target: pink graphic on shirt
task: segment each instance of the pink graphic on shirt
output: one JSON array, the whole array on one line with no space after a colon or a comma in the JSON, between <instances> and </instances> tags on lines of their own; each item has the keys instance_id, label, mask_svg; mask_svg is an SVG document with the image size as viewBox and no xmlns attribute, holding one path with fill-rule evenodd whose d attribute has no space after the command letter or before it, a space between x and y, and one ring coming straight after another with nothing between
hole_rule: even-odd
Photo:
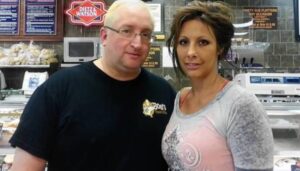
<instances>
[{"instance_id":1,"label":"pink graphic on shirt","mask_svg":"<svg viewBox=\"0 0 300 171\"><path fill-rule=\"evenodd\" d=\"M208 119L203 119L201 122L191 126L180 125L169 125L167 128L168 133L164 142L166 143L167 149L163 150L166 159L171 169L171 170L194 171L234 171L233 161L231 153L227 145L225 138L219 134L211 123Z\"/></svg>"}]
</instances>

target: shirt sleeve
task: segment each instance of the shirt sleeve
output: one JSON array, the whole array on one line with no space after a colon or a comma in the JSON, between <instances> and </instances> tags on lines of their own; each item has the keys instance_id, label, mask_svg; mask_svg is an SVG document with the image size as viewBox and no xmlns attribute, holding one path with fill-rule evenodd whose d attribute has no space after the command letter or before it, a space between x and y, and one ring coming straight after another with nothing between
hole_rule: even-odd
<instances>
[{"instance_id":1,"label":"shirt sleeve","mask_svg":"<svg viewBox=\"0 0 300 171\"><path fill-rule=\"evenodd\" d=\"M230 114L229 118L227 136L227 141L232 153L235 167L237 171L252 171L256 170L267 171L272 170L273 166L273 147L274 145L272 131L269 125L267 115L261 104L255 96L250 94L244 94L239 97L233 104Z\"/></svg>"},{"instance_id":2,"label":"shirt sleeve","mask_svg":"<svg viewBox=\"0 0 300 171\"><path fill-rule=\"evenodd\" d=\"M51 148L54 143L54 137L55 137L57 114L56 110L57 108L52 96L42 84L41 86L36 89L34 93L31 97L26 106L21 116L19 124L14 134L10 140L11 145L15 147L16 146L38 157L42 158L46 160L49 158Z\"/></svg>"}]
</instances>

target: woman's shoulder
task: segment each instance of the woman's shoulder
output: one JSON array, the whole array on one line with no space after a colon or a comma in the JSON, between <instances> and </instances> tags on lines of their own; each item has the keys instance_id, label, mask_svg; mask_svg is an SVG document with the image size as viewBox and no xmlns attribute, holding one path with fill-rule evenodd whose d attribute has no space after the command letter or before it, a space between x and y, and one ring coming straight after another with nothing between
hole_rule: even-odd
<instances>
[{"instance_id":1,"label":"woman's shoulder","mask_svg":"<svg viewBox=\"0 0 300 171\"><path fill-rule=\"evenodd\" d=\"M188 95L189 91L190 93L191 87L185 87L181 88L178 92L178 95L181 97L186 97L184 96Z\"/></svg>"},{"instance_id":2,"label":"woman's shoulder","mask_svg":"<svg viewBox=\"0 0 300 171\"><path fill-rule=\"evenodd\" d=\"M247 89L232 81L229 84L229 85L225 94L226 95L230 97L232 99L247 98L251 98L255 97L255 95L249 91Z\"/></svg>"},{"instance_id":3,"label":"woman's shoulder","mask_svg":"<svg viewBox=\"0 0 300 171\"><path fill-rule=\"evenodd\" d=\"M179 102L181 105L186 98L189 93L190 93L191 87L184 87L182 88L178 91L177 96L176 98L179 99Z\"/></svg>"}]
</instances>

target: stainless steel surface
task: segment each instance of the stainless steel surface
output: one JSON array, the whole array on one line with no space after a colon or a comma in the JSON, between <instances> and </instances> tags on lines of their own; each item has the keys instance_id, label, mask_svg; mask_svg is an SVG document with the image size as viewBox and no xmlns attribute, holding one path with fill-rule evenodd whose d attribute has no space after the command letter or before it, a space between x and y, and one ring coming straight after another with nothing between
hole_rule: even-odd
<instances>
[{"instance_id":1,"label":"stainless steel surface","mask_svg":"<svg viewBox=\"0 0 300 171\"><path fill-rule=\"evenodd\" d=\"M287 138L281 139L277 138L279 139L275 139L275 141L274 141L276 149L275 150L275 155L281 155L286 154L290 155L297 154L300 156L300 139L298 138Z\"/></svg>"},{"instance_id":2,"label":"stainless steel surface","mask_svg":"<svg viewBox=\"0 0 300 171\"><path fill-rule=\"evenodd\" d=\"M0 108L2 107L9 106L7 107L12 106L22 106L24 107L28 101L30 99L28 98L24 95L9 95L5 97L5 99L0 101Z\"/></svg>"},{"instance_id":3,"label":"stainless steel surface","mask_svg":"<svg viewBox=\"0 0 300 171\"><path fill-rule=\"evenodd\" d=\"M300 73L243 73L235 76L234 80L243 87L244 87L249 91L256 95L258 99L262 104L267 113L269 120L270 125L273 131L275 150L275 155L288 155L293 156L296 154L300 155Z\"/></svg>"}]
</instances>

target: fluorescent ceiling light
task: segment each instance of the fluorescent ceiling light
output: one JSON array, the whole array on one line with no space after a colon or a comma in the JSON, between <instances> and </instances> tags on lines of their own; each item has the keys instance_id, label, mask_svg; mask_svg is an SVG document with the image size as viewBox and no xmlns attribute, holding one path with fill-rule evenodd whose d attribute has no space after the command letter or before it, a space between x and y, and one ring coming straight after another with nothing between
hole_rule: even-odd
<instances>
[{"instance_id":1,"label":"fluorescent ceiling light","mask_svg":"<svg viewBox=\"0 0 300 171\"><path fill-rule=\"evenodd\" d=\"M252 25L253 25L253 18L251 21L244 23L237 24L233 24L235 28L239 28L248 27Z\"/></svg>"},{"instance_id":2,"label":"fluorescent ceiling light","mask_svg":"<svg viewBox=\"0 0 300 171\"><path fill-rule=\"evenodd\" d=\"M243 36L248 34L248 32L236 32L235 31L234 36Z\"/></svg>"}]
</instances>

